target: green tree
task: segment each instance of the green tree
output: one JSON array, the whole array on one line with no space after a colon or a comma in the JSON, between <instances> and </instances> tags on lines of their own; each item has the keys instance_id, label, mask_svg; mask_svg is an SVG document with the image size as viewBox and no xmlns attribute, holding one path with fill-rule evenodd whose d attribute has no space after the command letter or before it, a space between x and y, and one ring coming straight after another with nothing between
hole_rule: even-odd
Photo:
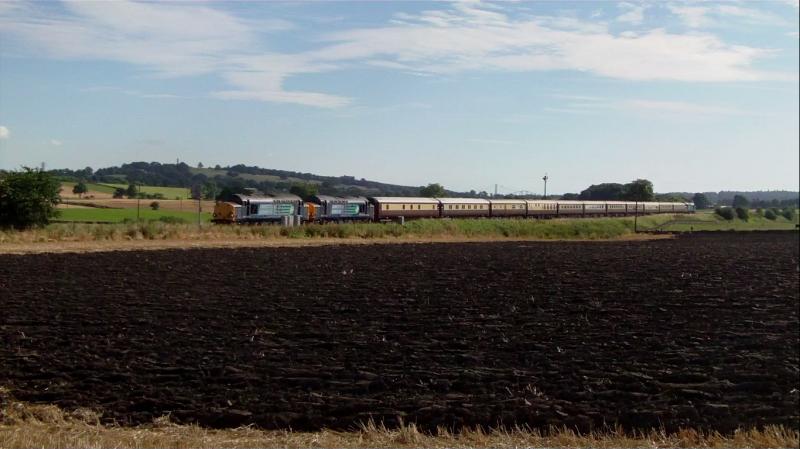
<instances>
[{"instance_id":1,"label":"green tree","mask_svg":"<svg viewBox=\"0 0 800 449\"><path fill-rule=\"evenodd\" d=\"M733 199L732 206L735 208L747 208L750 204L748 199L745 196L741 195L735 195Z\"/></svg>"},{"instance_id":2,"label":"green tree","mask_svg":"<svg viewBox=\"0 0 800 449\"><path fill-rule=\"evenodd\" d=\"M444 187L437 183L431 183L424 187L420 187L419 194L423 197L428 197L432 198L437 197L445 197L446 193Z\"/></svg>"},{"instance_id":3,"label":"green tree","mask_svg":"<svg viewBox=\"0 0 800 449\"><path fill-rule=\"evenodd\" d=\"M777 216L773 209L767 209L764 213L764 217L769 220L774 220L778 217Z\"/></svg>"},{"instance_id":4,"label":"green tree","mask_svg":"<svg viewBox=\"0 0 800 449\"><path fill-rule=\"evenodd\" d=\"M790 221L794 220L795 216L796 213L794 208L785 208L781 213L781 215L785 218Z\"/></svg>"},{"instance_id":5,"label":"green tree","mask_svg":"<svg viewBox=\"0 0 800 449\"><path fill-rule=\"evenodd\" d=\"M204 183L202 189L203 199L208 200L214 200L217 194L218 189L217 184L213 180L209 180Z\"/></svg>"},{"instance_id":6,"label":"green tree","mask_svg":"<svg viewBox=\"0 0 800 449\"><path fill-rule=\"evenodd\" d=\"M723 207L721 208L719 207L715 209L715 214L719 216L724 219L729 221L734 219L736 215L734 211L731 207Z\"/></svg>"},{"instance_id":7,"label":"green tree","mask_svg":"<svg viewBox=\"0 0 800 449\"><path fill-rule=\"evenodd\" d=\"M631 201L653 201L654 199L653 183L645 179L638 179L625 185L624 200Z\"/></svg>"},{"instance_id":8,"label":"green tree","mask_svg":"<svg viewBox=\"0 0 800 449\"><path fill-rule=\"evenodd\" d=\"M75 194L78 194L81 199L82 195L88 191L87 185L82 181L77 182L71 191Z\"/></svg>"},{"instance_id":9,"label":"green tree","mask_svg":"<svg viewBox=\"0 0 800 449\"><path fill-rule=\"evenodd\" d=\"M59 193L60 189L60 182L51 175L41 170L24 167L23 171L0 173L0 227L11 227L19 229L45 225L58 214L56 206L60 201Z\"/></svg>"},{"instance_id":10,"label":"green tree","mask_svg":"<svg viewBox=\"0 0 800 449\"><path fill-rule=\"evenodd\" d=\"M701 193L695 193L692 199L692 200L695 205L696 209L704 209L708 208L709 204L708 198L707 198L705 194Z\"/></svg>"},{"instance_id":11,"label":"green tree","mask_svg":"<svg viewBox=\"0 0 800 449\"><path fill-rule=\"evenodd\" d=\"M304 183L298 183L292 185L289 190L289 192L296 195L300 197L304 200L307 200L318 193L318 187L316 184Z\"/></svg>"},{"instance_id":12,"label":"green tree","mask_svg":"<svg viewBox=\"0 0 800 449\"><path fill-rule=\"evenodd\" d=\"M601 183L603 184L592 185L580 193L580 200L596 200L601 201L605 200L612 201L621 199L625 192L625 186L618 183Z\"/></svg>"},{"instance_id":13,"label":"green tree","mask_svg":"<svg viewBox=\"0 0 800 449\"><path fill-rule=\"evenodd\" d=\"M160 208L160 204L158 201L154 201L150 203L149 207L153 210L155 211L159 209Z\"/></svg>"},{"instance_id":14,"label":"green tree","mask_svg":"<svg viewBox=\"0 0 800 449\"><path fill-rule=\"evenodd\" d=\"M126 189L120 188L116 188L112 196L116 199L123 198L126 194Z\"/></svg>"},{"instance_id":15,"label":"green tree","mask_svg":"<svg viewBox=\"0 0 800 449\"><path fill-rule=\"evenodd\" d=\"M138 196L139 190L135 184L131 183L126 190L126 196L129 198L135 198Z\"/></svg>"},{"instance_id":16,"label":"green tree","mask_svg":"<svg viewBox=\"0 0 800 449\"><path fill-rule=\"evenodd\" d=\"M740 219L744 221L748 221L749 219L749 210L746 208L740 207L736 207L735 210L736 216Z\"/></svg>"}]
</instances>

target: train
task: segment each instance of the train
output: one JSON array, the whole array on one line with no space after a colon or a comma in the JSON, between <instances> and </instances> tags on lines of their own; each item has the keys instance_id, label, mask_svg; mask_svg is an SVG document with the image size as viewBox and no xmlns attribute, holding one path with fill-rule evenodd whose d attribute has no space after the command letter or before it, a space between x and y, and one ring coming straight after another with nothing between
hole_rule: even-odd
<instances>
[{"instance_id":1,"label":"train","mask_svg":"<svg viewBox=\"0 0 800 449\"><path fill-rule=\"evenodd\" d=\"M235 194L227 201L217 202L214 209L212 221L216 223L235 224L279 223L288 224L342 222L378 222L425 218L536 218L625 216L664 213L695 213L695 204L688 202L580 201L568 200L514 199L391 197L341 197L325 195L316 195L305 201L298 196L290 194L264 195L251 195Z\"/></svg>"}]
</instances>

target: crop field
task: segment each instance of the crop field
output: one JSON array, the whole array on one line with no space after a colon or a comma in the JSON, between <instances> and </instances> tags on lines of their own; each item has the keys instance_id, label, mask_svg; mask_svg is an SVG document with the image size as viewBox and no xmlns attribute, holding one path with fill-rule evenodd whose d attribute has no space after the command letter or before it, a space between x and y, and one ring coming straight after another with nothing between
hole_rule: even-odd
<instances>
[{"instance_id":1,"label":"crop field","mask_svg":"<svg viewBox=\"0 0 800 449\"><path fill-rule=\"evenodd\" d=\"M172 421L214 427L247 425L298 430L349 429L370 419L391 426L414 422L419 428L522 425L538 428L561 426L587 431L617 424L628 430L695 428L725 432L774 424L799 429L798 233L697 233L667 240L616 242L525 242L377 245L255 249L208 249L72 254L0 255L0 299L0 385L18 400L39 404L54 404L66 410L88 407L100 413L102 422L128 425L148 423L168 413Z\"/></svg>"}]
</instances>

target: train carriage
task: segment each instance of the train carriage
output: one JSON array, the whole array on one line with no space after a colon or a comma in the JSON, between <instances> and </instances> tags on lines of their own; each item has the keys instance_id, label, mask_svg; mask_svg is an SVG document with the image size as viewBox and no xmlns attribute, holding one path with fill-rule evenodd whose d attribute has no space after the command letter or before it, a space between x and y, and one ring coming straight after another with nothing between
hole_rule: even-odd
<instances>
[{"instance_id":1,"label":"train carriage","mask_svg":"<svg viewBox=\"0 0 800 449\"><path fill-rule=\"evenodd\" d=\"M602 216L606 215L607 211L607 206L606 202L598 201L588 201L583 204L585 216Z\"/></svg>"},{"instance_id":2,"label":"train carriage","mask_svg":"<svg viewBox=\"0 0 800 449\"><path fill-rule=\"evenodd\" d=\"M644 213L647 214L656 214L660 212L660 203L656 202L644 202Z\"/></svg>"},{"instance_id":3,"label":"train carriage","mask_svg":"<svg viewBox=\"0 0 800 449\"><path fill-rule=\"evenodd\" d=\"M580 201L558 200L557 205L558 216L584 216L584 202Z\"/></svg>"},{"instance_id":4,"label":"train carriage","mask_svg":"<svg viewBox=\"0 0 800 449\"><path fill-rule=\"evenodd\" d=\"M619 201L606 201L606 214L609 216L625 216L627 213L627 202Z\"/></svg>"},{"instance_id":5,"label":"train carriage","mask_svg":"<svg viewBox=\"0 0 800 449\"><path fill-rule=\"evenodd\" d=\"M466 198L437 198L440 203L441 217L490 217L490 202L484 199Z\"/></svg>"},{"instance_id":6,"label":"train carriage","mask_svg":"<svg viewBox=\"0 0 800 449\"><path fill-rule=\"evenodd\" d=\"M389 220L400 217L409 218L438 218L440 215L439 207L441 203L437 200L432 198L414 197L372 197L368 199L373 206L374 221Z\"/></svg>"},{"instance_id":7,"label":"train carriage","mask_svg":"<svg viewBox=\"0 0 800 449\"><path fill-rule=\"evenodd\" d=\"M527 215L527 206L525 200L507 199L490 199L490 215L493 217L523 217Z\"/></svg>"},{"instance_id":8,"label":"train carriage","mask_svg":"<svg viewBox=\"0 0 800 449\"><path fill-rule=\"evenodd\" d=\"M556 217L558 214L558 202L551 200L526 200L527 216L531 218L545 218Z\"/></svg>"}]
</instances>

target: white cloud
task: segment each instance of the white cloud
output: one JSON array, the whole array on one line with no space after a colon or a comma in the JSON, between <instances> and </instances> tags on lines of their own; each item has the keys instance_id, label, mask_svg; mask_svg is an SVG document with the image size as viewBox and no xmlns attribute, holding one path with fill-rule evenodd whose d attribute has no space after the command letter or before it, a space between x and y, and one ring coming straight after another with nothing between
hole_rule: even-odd
<instances>
[{"instance_id":1,"label":"white cloud","mask_svg":"<svg viewBox=\"0 0 800 449\"><path fill-rule=\"evenodd\" d=\"M797 78L796 74L767 72L754 69L756 61L774 55L771 50L728 44L710 33L674 34L661 29L610 32L606 23L585 21L571 17L525 16L514 20L507 12L507 5L485 5L477 2L459 3L415 14L398 14L384 26L350 29L325 35L311 50L289 54L268 51L258 23L213 8L204 3L160 3L123 1L115 2L66 2L65 13L56 13L50 4L33 3L0 11L0 30L5 38L18 40L34 51L59 59L116 61L131 64L157 77L216 76L225 84L208 95L223 100L250 100L331 108L352 104L351 98L323 92L286 90L285 82L296 75L329 72L363 65L419 75L435 75L482 71L526 72L568 70L623 80L665 80L691 82L744 81ZM618 7L633 15L618 19L625 23L641 23L646 5L622 3ZM122 93L150 98L176 98L171 94L118 90ZM289 29L291 23L272 23L273 29ZM728 7L727 14L743 13Z\"/></svg>"},{"instance_id":2,"label":"white cloud","mask_svg":"<svg viewBox=\"0 0 800 449\"><path fill-rule=\"evenodd\" d=\"M676 101L660 101L635 99L624 101L619 104L624 108L641 111L649 111L666 113L684 115L744 115L744 112L735 108Z\"/></svg>"},{"instance_id":3,"label":"white cloud","mask_svg":"<svg viewBox=\"0 0 800 449\"><path fill-rule=\"evenodd\" d=\"M53 146L62 146L63 144L63 142L57 139L52 139L48 142Z\"/></svg>"},{"instance_id":4,"label":"white cloud","mask_svg":"<svg viewBox=\"0 0 800 449\"><path fill-rule=\"evenodd\" d=\"M667 8L675 15L679 17L686 25L692 28L698 28L724 25L734 21L747 24L758 25L787 26L791 24L784 18L773 13L755 8L744 7L726 3L706 6L687 6L683 4L668 4Z\"/></svg>"},{"instance_id":5,"label":"white cloud","mask_svg":"<svg viewBox=\"0 0 800 449\"><path fill-rule=\"evenodd\" d=\"M620 9L626 10L626 12L618 16L616 20L622 22L638 25L644 21L644 12L647 6L640 4L636 4L625 2L617 4Z\"/></svg>"},{"instance_id":6,"label":"white cloud","mask_svg":"<svg viewBox=\"0 0 800 449\"><path fill-rule=\"evenodd\" d=\"M0 126L0 140L5 140L9 138L10 138L10 130L5 126Z\"/></svg>"},{"instance_id":7,"label":"white cloud","mask_svg":"<svg viewBox=\"0 0 800 449\"><path fill-rule=\"evenodd\" d=\"M619 110L633 112L637 114L650 113L699 117L704 116L731 116L748 115L745 111L735 108L691 102L666 100L639 99L635 98L629 99L619 99L580 95L562 94L553 94L552 98L566 100L562 105L544 108L544 111L577 114L598 114L606 110Z\"/></svg>"},{"instance_id":8,"label":"white cloud","mask_svg":"<svg viewBox=\"0 0 800 449\"><path fill-rule=\"evenodd\" d=\"M680 17L683 22L688 26L694 28L704 27L713 23L713 20L708 17L708 14L711 8L699 6L684 6L668 5L668 9L674 14Z\"/></svg>"},{"instance_id":9,"label":"white cloud","mask_svg":"<svg viewBox=\"0 0 800 449\"><path fill-rule=\"evenodd\" d=\"M64 4L67 14L57 14L34 7L10 9L7 14L0 15L0 30L55 58L85 60L107 60L132 64L160 77L176 77L237 72L248 73L255 71L248 58L259 59L259 32L292 28L288 22L277 20L248 21L201 4L172 4L117 1L113 2L68 2ZM262 73L263 77L280 80L278 84L272 84L266 89L236 84L237 77L227 77L233 90L216 95L221 98L236 98L307 104L314 106L329 106L337 100L342 105L347 99L309 92L284 91L281 82L292 74L314 72L296 61L292 67L282 66ZM170 94L147 94L131 91L121 91L126 94L152 98L176 98ZM283 59L291 59L293 55L276 55Z\"/></svg>"},{"instance_id":10,"label":"white cloud","mask_svg":"<svg viewBox=\"0 0 800 449\"><path fill-rule=\"evenodd\" d=\"M746 81L768 79L793 79L785 74L760 72L751 67L756 60L772 55L771 51L746 46L726 44L711 34L674 34L658 29L623 36L576 24L572 29L555 29L542 20L515 21L507 20L500 25L484 25L464 24L454 18L447 18L444 25L430 25L425 19L430 15L424 12L416 23L406 16L407 25L357 29L331 34L328 39L335 44L310 54L313 59L339 62L364 60L414 72L441 74L469 71L515 71L574 70L612 78L630 80L725 81Z\"/></svg>"}]
</instances>

